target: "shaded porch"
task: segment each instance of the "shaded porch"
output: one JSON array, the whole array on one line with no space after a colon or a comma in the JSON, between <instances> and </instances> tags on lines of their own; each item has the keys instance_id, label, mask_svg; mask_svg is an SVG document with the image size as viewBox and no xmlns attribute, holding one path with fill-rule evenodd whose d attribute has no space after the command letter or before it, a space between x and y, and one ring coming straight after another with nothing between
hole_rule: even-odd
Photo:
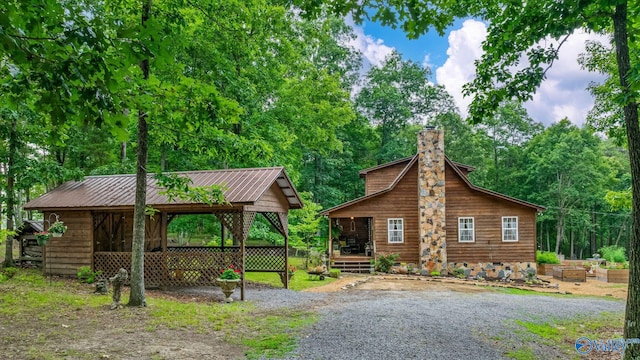
<instances>
[{"instance_id":1,"label":"shaded porch","mask_svg":"<svg viewBox=\"0 0 640 360\"><path fill-rule=\"evenodd\" d=\"M330 239L331 257L333 259L343 257L351 257L355 256L370 257L375 253L375 246L373 240L373 235L372 226L373 222L371 217L337 217L329 219L331 225L329 235Z\"/></svg>"}]
</instances>

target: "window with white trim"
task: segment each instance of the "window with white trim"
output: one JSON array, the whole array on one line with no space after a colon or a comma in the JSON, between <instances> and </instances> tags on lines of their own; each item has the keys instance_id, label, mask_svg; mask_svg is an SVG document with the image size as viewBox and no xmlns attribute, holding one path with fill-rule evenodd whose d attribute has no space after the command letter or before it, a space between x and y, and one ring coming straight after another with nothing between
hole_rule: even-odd
<instances>
[{"instance_id":1,"label":"window with white trim","mask_svg":"<svg viewBox=\"0 0 640 360\"><path fill-rule=\"evenodd\" d=\"M404 232L403 219L401 218L388 218L388 243L404 243L404 238L403 236Z\"/></svg>"},{"instance_id":2,"label":"window with white trim","mask_svg":"<svg viewBox=\"0 0 640 360\"><path fill-rule=\"evenodd\" d=\"M505 217L502 217L502 242L518 242L518 217L514 216Z\"/></svg>"},{"instance_id":3,"label":"window with white trim","mask_svg":"<svg viewBox=\"0 0 640 360\"><path fill-rule=\"evenodd\" d=\"M458 238L459 242L475 242L474 231L474 217L458 217Z\"/></svg>"}]
</instances>

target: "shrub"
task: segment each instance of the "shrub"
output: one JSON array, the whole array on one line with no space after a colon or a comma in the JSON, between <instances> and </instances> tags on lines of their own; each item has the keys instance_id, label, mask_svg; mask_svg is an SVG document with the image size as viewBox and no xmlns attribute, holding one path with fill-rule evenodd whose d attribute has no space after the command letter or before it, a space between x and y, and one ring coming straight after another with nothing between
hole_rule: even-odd
<instances>
[{"instance_id":1,"label":"shrub","mask_svg":"<svg viewBox=\"0 0 640 360\"><path fill-rule=\"evenodd\" d=\"M395 261L399 256L399 254L395 253L384 256L386 255L379 255L377 260L375 264L375 270L378 271L388 273L395 263Z\"/></svg>"},{"instance_id":2,"label":"shrub","mask_svg":"<svg viewBox=\"0 0 640 360\"><path fill-rule=\"evenodd\" d=\"M439 276L442 274L438 271L433 271L429 274L432 276Z\"/></svg>"},{"instance_id":3,"label":"shrub","mask_svg":"<svg viewBox=\"0 0 640 360\"><path fill-rule=\"evenodd\" d=\"M539 251L539 249L536 253L536 260L538 264L560 264L560 262L557 256L554 252L548 251Z\"/></svg>"},{"instance_id":4,"label":"shrub","mask_svg":"<svg viewBox=\"0 0 640 360\"><path fill-rule=\"evenodd\" d=\"M14 277L18 272L18 268L12 267L7 267L3 269L2 270L2 274L4 274L8 280Z\"/></svg>"},{"instance_id":5,"label":"shrub","mask_svg":"<svg viewBox=\"0 0 640 360\"><path fill-rule=\"evenodd\" d=\"M453 269L452 274L454 277L461 278L461 279L465 277L465 271L463 268L457 267Z\"/></svg>"},{"instance_id":6,"label":"shrub","mask_svg":"<svg viewBox=\"0 0 640 360\"><path fill-rule=\"evenodd\" d=\"M339 269L330 269L329 272L329 277L335 278L339 278L341 274L341 270Z\"/></svg>"},{"instance_id":7,"label":"shrub","mask_svg":"<svg viewBox=\"0 0 640 360\"><path fill-rule=\"evenodd\" d=\"M614 262L623 263L627 260L626 255L626 249L623 247L612 245L610 246L603 247L597 252L605 259L609 262Z\"/></svg>"},{"instance_id":8,"label":"shrub","mask_svg":"<svg viewBox=\"0 0 640 360\"><path fill-rule=\"evenodd\" d=\"M81 282L90 284L94 283L99 276L102 275L102 271L95 271L97 272L92 271L91 267L87 266L83 266L78 269L77 276L78 278Z\"/></svg>"}]
</instances>

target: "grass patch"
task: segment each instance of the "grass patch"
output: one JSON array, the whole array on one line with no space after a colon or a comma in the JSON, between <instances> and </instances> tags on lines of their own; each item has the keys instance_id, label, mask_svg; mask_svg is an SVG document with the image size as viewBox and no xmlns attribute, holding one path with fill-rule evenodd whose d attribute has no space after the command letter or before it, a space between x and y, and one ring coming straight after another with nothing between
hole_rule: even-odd
<instances>
[{"instance_id":1,"label":"grass patch","mask_svg":"<svg viewBox=\"0 0 640 360\"><path fill-rule=\"evenodd\" d=\"M483 288L506 294L523 296L521 295L533 296L531 295L540 296L544 296L566 298L570 297L577 298L588 298L602 300L619 301L621 300L610 296L585 295L573 294L565 294L536 291L534 290L514 288L485 286L482 286Z\"/></svg>"},{"instance_id":2,"label":"grass patch","mask_svg":"<svg viewBox=\"0 0 640 360\"><path fill-rule=\"evenodd\" d=\"M323 281L314 276L311 280L306 271L298 269L295 274L290 280L289 285L289 289L298 291L310 288L322 286L330 283L336 280L335 278L331 278L327 275ZM267 284L277 288L283 288L284 286L281 281L278 273L247 272L245 275L247 280L249 281Z\"/></svg>"},{"instance_id":3,"label":"grass patch","mask_svg":"<svg viewBox=\"0 0 640 360\"><path fill-rule=\"evenodd\" d=\"M541 322L516 320L516 324L525 329L524 333L515 332L524 340L531 341L536 341L536 339L542 343L555 348L568 355L572 354L577 355L575 351L575 341L579 338L585 336L591 339L612 339L622 337L624 318L624 312L603 312L596 315L581 315L568 319L564 319L551 322ZM535 339L530 339L532 335Z\"/></svg>"},{"instance_id":4,"label":"grass patch","mask_svg":"<svg viewBox=\"0 0 640 360\"><path fill-rule=\"evenodd\" d=\"M331 278L327 275L324 280L320 281L315 275L311 280L308 274L304 269L305 258L296 257L289 257L289 264L296 267L297 271L289 283L289 289L298 291L310 288L322 286L331 283L337 279ZM283 288L284 286L281 281L278 273L272 272L245 272L246 280L259 283L263 283L278 288Z\"/></svg>"},{"instance_id":5,"label":"grass patch","mask_svg":"<svg viewBox=\"0 0 640 360\"><path fill-rule=\"evenodd\" d=\"M102 328L104 320L115 321L124 333L161 331L183 338L200 334L216 334L215 338L243 348L249 358L283 356L295 347L297 335L300 330L316 321L316 316L309 312L285 309L270 310L258 309L252 302L235 302L230 304L204 301L177 300L170 294L159 292L146 292L148 308L126 308L115 311L107 310L112 297L94 295L92 286L72 281L51 281L42 277L38 271L20 270L14 278L0 281L0 322L12 325L12 334L0 335L0 343L11 341L16 334L31 334L29 342L17 351L31 359L51 359L69 356L80 359L93 358L83 350L72 349L71 345L78 337L98 344L102 339L91 339L96 329ZM128 301L129 287L123 290L123 304Z\"/></svg>"},{"instance_id":6,"label":"grass patch","mask_svg":"<svg viewBox=\"0 0 640 360\"><path fill-rule=\"evenodd\" d=\"M518 360L537 360L538 358L535 354L531 348L524 346L520 348L512 351L507 352L506 355L510 358Z\"/></svg>"}]
</instances>

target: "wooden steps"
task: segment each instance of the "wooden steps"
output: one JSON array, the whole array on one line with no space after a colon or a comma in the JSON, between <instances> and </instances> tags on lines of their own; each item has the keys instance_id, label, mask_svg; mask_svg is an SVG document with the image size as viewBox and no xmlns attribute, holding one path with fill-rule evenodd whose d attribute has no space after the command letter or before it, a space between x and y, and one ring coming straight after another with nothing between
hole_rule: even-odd
<instances>
[{"instance_id":1,"label":"wooden steps","mask_svg":"<svg viewBox=\"0 0 640 360\"><path fill-rule=\"evenodd\" d=\"M338 269L342 272L353 273L371 273L371 268L370 257L362 256L356 256L346 257L343 256L332 259L332 264L331 268Z\"/></svg>"}]
</instances>

